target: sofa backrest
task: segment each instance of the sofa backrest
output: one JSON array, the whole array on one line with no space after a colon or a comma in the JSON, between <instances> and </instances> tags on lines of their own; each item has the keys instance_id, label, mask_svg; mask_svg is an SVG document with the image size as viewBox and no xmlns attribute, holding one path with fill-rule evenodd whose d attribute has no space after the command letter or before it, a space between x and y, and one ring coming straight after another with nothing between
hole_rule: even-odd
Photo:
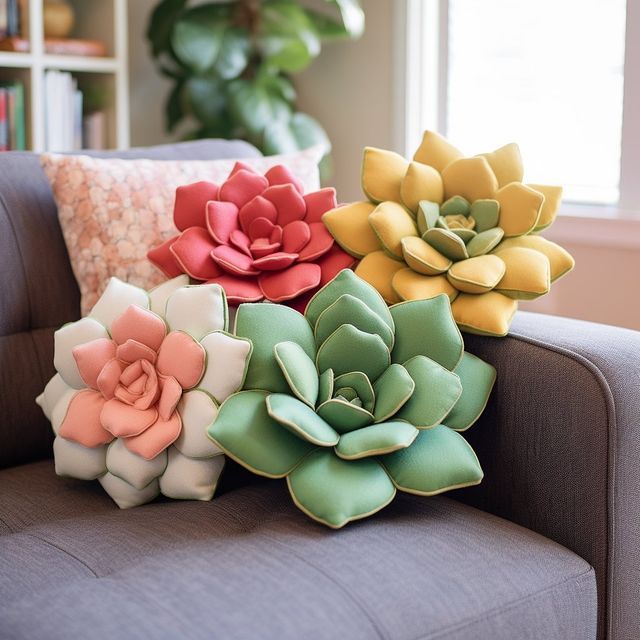
<instances>
[{"instance_id":1,"label":"sofa backrest","mask_svg":"<svg viewBox=\"0 0 640 640\"><path fill-rule=\"evenodd\" d=\"M53 332L63 324L79 318L79 292L70 264L58 221L56 206L48 182L40 167L38 154L22 152L0 153L0 468L11 466L51 456L52 433L50 425L34 401L53 374ZM254 147L241 141L206 140L139 149L91 154L103 157L200 160L250 157L260 155Z\"/></svg>"}]
</instances>

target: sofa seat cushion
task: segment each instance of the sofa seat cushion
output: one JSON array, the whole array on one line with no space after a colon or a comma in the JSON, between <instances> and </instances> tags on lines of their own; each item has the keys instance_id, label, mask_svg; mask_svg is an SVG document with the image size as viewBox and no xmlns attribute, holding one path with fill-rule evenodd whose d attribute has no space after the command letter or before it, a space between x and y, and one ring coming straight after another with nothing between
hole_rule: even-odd
<instances>
[{"instance_id":1,"label":"sofa seat cushion","mask_svg":"<svg viewBox=\"0 0 640 640\"><path fill-rule=\"evenodd\" d=\"M592 568L572 552L526 529L444 497L418 498L404 494L376 517L334 532L312 522L293 507L282 482L266 482L229 492L210 502L157 502L126 511L118 510L104 495L84 483L79 487L55 478L45 464L0 473L0 487L11 486L13 473L24 478L17 496L37 514L14 510L9 520L16 531L0 537L0 626L5 637L58 639L90 636L95 640L119 638L288 638L491 639L596 638L596 589ZM4 497L2 509L12 508Z\"/></svg>"}]
</instances>

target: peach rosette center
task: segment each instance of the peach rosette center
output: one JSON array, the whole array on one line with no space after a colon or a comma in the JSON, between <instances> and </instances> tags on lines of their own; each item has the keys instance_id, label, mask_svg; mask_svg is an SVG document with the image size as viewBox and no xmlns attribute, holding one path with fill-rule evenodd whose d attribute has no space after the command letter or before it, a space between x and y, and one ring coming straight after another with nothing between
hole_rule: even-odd
<instances>
[{"instance_id":1,"label":"peach rosette center","mask_svg":"<svg viewBox=\"0 0 640 640\"><path fill-rule=\"evenodd\" d=\"M55 431L54 454L57 474L84 479L98 479L117 504L123 508L147 502L162 493L170 498L211 499L224 463L221 451L206 438L205 428L216 416L219 403L242 386L251 349L250 342L227 334L228 310L223 289L218 285L188 286L188 279L183 276L169 281L148 293L114 278L88 317L64 326L56 332L54 362L57 372L38 400Z\"/></svg>"}]
</instances>

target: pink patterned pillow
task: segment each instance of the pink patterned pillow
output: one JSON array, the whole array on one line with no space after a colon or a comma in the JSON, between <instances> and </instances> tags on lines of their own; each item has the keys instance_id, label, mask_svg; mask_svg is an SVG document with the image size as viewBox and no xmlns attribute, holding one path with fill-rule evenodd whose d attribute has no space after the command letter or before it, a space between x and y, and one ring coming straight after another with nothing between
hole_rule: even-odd
<instances>
[{"instance_id":1,"label":"pink patterned pillow","mask_svg":"<svg viewBox=\"0 0 640 640\"><path fill-rule=\"evenodd\" d=\"M146 252L177 233L172 220L176 187L204 179L219 184L225 181L236 161L231 159L204 161L176 161L101 159L78 155L42 154L41 164L50 182L57 205L60 223L74 273L80 287L82 314L87 314L104 290L110 278L114 277L144 289L150 289L167 278L147 260ZM242 161L263 173L274 165L285 164L303 184L306 192L319 189L318 164L320 157L316 147L294 155L253 158Z\"/></svg>"}]
</instances>

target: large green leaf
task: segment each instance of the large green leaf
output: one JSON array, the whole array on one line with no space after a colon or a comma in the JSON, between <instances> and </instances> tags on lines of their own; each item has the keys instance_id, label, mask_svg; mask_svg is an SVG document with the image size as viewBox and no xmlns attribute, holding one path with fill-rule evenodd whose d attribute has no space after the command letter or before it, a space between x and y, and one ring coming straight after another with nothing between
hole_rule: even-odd
<instances>
[{"instance_id":1,"label":"large green leaf","mask_svg":"<svg viewBox=\"0 0 640 640\"><path fill-rule=\"evenodd\" d=\"M291 153L314 146L321 146L325 154L331 151L331 143L326 133L318 121L306 114L297 111L289 119L270 122L265 128L264 133L263 151L268 154Z\"/></svg>"},{"instance_id":2,"label":"large green leaf","mask_svg":"<svg viewBox=\"0 0 640 640\"><path fill-rule=\"evenodd\" d=\"M172 132L180 120L185 116L183 92L184 86L184 80L177 80L172 90L167 99L166 108L166 127L168 132Z\"/></svg>"},{"instance_id":3,"label":"large green leaf","mask_svg":"<svg viewBox=\"0 0 640 640\"><path fill-rule=\"evenodd\" d=\"M340 20L335 20L324 13L308 9L307 14L319 36L324 39L357 38L361 36L364 31L365 20L365 16L358 0L327 0L327 2L337 6L340 12Z\"/></svg>"},{"instance_id":4,"label":"large green leaf","mask_svg":"<svg viewBox=\"0 0 640 640\"><path fill-rule=\"evenodd\" d=\"M237 27L231 27L225 29L222 42L214 65L214 70L222 79L229 80L238 77L245 69L248 63L251 50L250 35L246 29Z\"/></svg>"},{"instance_id":5,"label":"large green leaf","mask_svg":"<svg viewBox=\"0 0 640 640\"><path fill-rule=\"evenodd\" d=\"M162 0L153 11L147 27L146 36L150 43L153 57L157 57L170 48L171 33L177 18L182 12L188 0Z\"/></svg>"},{"instance_id":6,"label":"large green leaf","mask_svg":"<svg viewBox=\"0 0 640 640\"><path fill-rule=\"evenodd\" d=\"M338 6L344 27L349 36L353 38L359 37L363 34L365 25L365 15L358 0L327 0L329 2Z\"/></svg>"},{"instance_id":7,"label":"large green leaf","mask_svg":"<svg viewBox=\"0 0 640 640\"><path fill-rule=\"evenodd\" d=\"M312 23L304 9L290 0L265 0L261 6L260 39L260 46L263 56L268 63L290 73L299 71L305 68L320 51L320 40Z\"/></svg>"},{"instance_id":8,"label":"large green leaf","mask_svg":"<svg viewBox=\"0 0 640 640\"><path fill-rule=\"evenodd\" d=\"M171 46L176 56L184 65L197 72L202 72L212 67L221 50L226 32L230 26L229 18L230 14L229 4L206 4L194 8L182 14L180 18L175 24L171 37Z\"/></svg>"},{"instance_id":9,"label":"large green leaf","mask_svg":"<svg viewBox=\"0 0 640 640\"><path fill-rule=\"evenodd\" d=\"M253 135L261 134L268 124L288 120L291 112L289 105L278 92L274 91L272 86L258 79L253 81L245 80L236 80L228 85L228 92L231 110L246 129Z\"/></svg>"},{"instance_id":10,"label":"large green leaf","mask_svg":"<svg viewBox=\"0 0 640 640\"><path fill-rule=\"evenodd\" d=\"M204 126L214 126L219 120L227 105L226 96L224 89L225 82L215 77L207 76L193 76L186 81L185 86L185 93L187 102L192 113Z\"/></svg>"}]
</instances>

